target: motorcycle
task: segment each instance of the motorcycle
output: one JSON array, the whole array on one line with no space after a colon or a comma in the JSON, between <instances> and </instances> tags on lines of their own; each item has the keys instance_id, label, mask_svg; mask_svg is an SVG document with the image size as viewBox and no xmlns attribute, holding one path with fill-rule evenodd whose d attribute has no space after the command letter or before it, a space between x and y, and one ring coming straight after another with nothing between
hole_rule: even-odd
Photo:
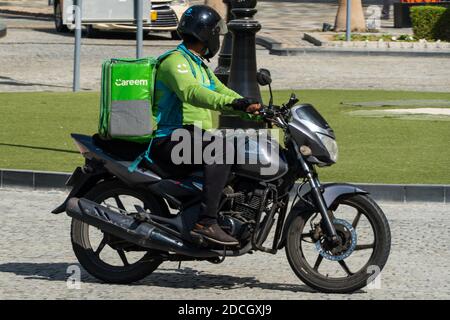
<instances>
[{"instance_id":1,"label":"motorcycle","mask_svg":"<svg viewBox=\"0 0 450 320\"><path fill-rule=\"evenodd\" d=\"M384 213L366 191L350 184L320 182L316 168L329 166L337 162L338 148L332 128L311 104L298 104L298 100L293 93L290 100L281 106L273 105L270 71L261 68L257 75L258 84L269 86L270 102L260 110L260 116L268 123L281 129L284 134L284 146L269 138L261 142L257 137L245 139L245 157L260 156L278 168L270 174L261 174L261 164L234 164L229 181L223 192L219 212L219 225L240 242L237 247L214 247L203 238L190 232L198 218L202 185L202 172L195 172L186 177L172 177L155 165L138 167L133 173L127 170L133 161L119 157L88 135L71 134L85 160L85 165L76 169L67 183L72 189L64 203L51 212L56 214L64 212L71 218L71 239L74 252L81 265L93 276L108 283L132 283L150 275L164 261L188 261L199 260L220 264L225 258L241 256L258 250L272 255L284 248L290 266L301 281L316 290L329 293L349 293L364 287L384 268L389 255L391 242L389 225Z\"/></svg>"}]
</instances>

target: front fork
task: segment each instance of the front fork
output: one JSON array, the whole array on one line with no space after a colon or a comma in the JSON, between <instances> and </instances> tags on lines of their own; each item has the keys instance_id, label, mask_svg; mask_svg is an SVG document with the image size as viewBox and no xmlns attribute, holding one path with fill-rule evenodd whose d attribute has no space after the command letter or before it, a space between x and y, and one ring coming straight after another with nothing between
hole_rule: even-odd
<instances>
[{"instance_id":1,"label":"front fork","mask_svg":"<svg viewBox=\"0 0 450 320\"><path fill-rule=\"evenodd\" d=\"M298 158L305 173L311 188L311 191L322 218L325 229L326 235L328 239L331 243L335 245L339 244L339 239L337 235L336 230L332 222L328 213L328 209L322 195L321 186L320 182L315 173L313 169L304 159L302 155L298 153Z\"/></svg>"}]
</instances>

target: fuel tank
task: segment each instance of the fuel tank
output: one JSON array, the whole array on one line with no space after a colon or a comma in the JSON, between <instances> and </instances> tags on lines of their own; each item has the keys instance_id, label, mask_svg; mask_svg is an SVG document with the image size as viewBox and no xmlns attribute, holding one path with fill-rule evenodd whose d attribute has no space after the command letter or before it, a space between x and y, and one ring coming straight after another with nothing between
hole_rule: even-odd
<instances>
[{"instance_id":1,"label":"fuel tank","mask_svg":"<svg viewBox=\"0 0 450 320\"><path fill-rule=\"evenodd\" d=\"M284 159L280 145L266 130L241 131L237 130L232 133L226 133L226 141L234 144L235 148L235 164L233 167L233 172L238 175L243 176L262 181L268 182L282 177L288 170L288 164Z\"/></svg>"}]
</instances>

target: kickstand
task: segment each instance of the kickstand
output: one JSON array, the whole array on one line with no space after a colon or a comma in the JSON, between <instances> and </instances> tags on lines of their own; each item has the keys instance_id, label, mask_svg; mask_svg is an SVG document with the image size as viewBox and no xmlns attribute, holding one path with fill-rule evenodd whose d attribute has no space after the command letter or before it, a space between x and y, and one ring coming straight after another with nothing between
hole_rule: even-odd
<instances>
[{"instance_id":1,"label":"kickstand","mask_svg":"<svg viewBox=\"0 0 450 320\"><path fill-rule=\"evenodd\" d=\"M178 271L181 267L181 263L182 261L180 259L178 266Z\"/></svg>"}]
</instances>

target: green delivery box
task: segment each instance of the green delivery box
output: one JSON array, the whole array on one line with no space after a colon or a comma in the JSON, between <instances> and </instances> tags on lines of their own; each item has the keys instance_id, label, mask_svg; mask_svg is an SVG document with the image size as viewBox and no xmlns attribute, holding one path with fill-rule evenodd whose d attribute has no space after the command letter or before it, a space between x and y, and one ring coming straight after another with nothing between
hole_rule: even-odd
<instances>
[{"instance_id":1,"label":"green delivery box","mask_svg":"<svg viewBox=\"0 0 450 320\"><path fill-rule=\"evenodd\" d=\"M154 76L157 59L149 57L141 59L111 59L104 62L102 66L101 94L100 109L99 134L106 139L120 139L138 142L148 142L151 138L153 127L152 105L153 101L154 83Z\"/></svg>"}]
</instances>

